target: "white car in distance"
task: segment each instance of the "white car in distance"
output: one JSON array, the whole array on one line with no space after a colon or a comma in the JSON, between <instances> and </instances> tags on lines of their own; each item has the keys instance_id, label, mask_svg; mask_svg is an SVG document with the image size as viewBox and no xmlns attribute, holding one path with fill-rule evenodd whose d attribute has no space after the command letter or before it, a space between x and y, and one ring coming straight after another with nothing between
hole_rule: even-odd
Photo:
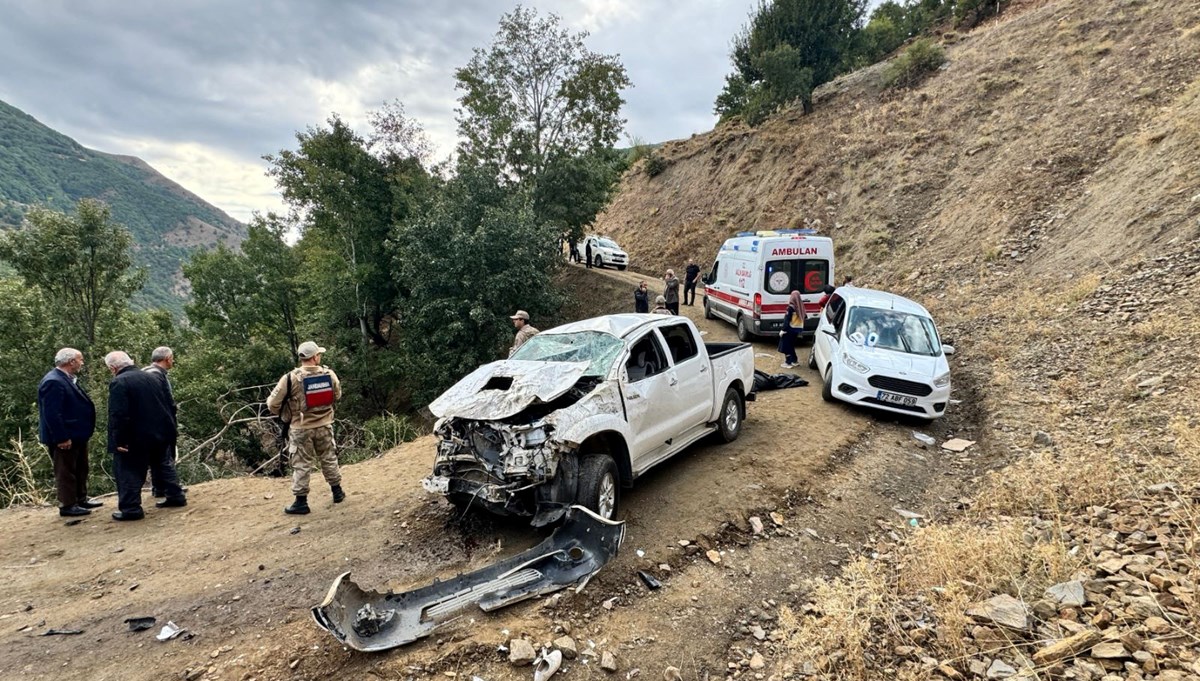
<instances>
[{"instance_id":1,"label":"white car in distance","mask_svg":"<svg viewBox=\"0 0 1200 681\"><path fill-rule=\"evenodd\" d=\"M579 259L583 263L588 257L588 245L591 245L590 254L592 264L596 267L611 266L623 271L628 267L629 261L628 254L614 241L607 237L593 235L587 237L575 245Z\"/></svg>"},{"instance_id":2,"label":"white car in distance","mask_svg":"<svg viewBox=\"0 0 1200 681\"><path fill-rule=\"evenodd\" d=\"M943 416L949 403L951 388L950 370L947 357L955 352L952 345L942 343L931 315L918 303L894 294L856 287L841 287L834 292L821 316L808 365L819 372L823 381L823 396L826 401L840 400L850 403L931 420Z\"/></svg>"}]
</instances>

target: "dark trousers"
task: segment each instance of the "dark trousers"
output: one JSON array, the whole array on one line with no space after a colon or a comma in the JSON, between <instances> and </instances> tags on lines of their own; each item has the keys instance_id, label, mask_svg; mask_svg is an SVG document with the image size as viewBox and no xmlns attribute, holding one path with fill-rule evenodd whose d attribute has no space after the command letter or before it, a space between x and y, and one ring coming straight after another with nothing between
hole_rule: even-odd
<instances>
[{"instance_id":1,"label":"dark trousers","mask_svg":"<svg viewBox=\"0 0 1200 681\"><path fill-rule=\"evenodd\" d=\"M172 480L178 485L178 478L175 466L176 445L172 444L164 448L161 462L159 466L150 468L150 474L152 486L152 497L166 497L167 480Z\"/></svg>"},{"instance_id":2,"label":"dark trousers","mask_svg":"<svg viewBox=\"0 0 1200 681\"><path fill-rule=\"evenodd\" d=\"M69 449L60 449L55 445L48 445L56 484L56 493L60 507L70 507L88 499L87 488L89 469L87 441L74 441Z\"/></svg>"},{"instance_id":3,"label":"dark trousers","mask_svg":"<svg viewBox=\"0 0 1200 681\"><path fill-rule=\"evenodd\" d=\"M694 281L685 281L684 288L684 304L691 306L694 305L697 286L697 282L693 280Z\"/></svg>"},{"instance_id":4,"label":"dark trousers","mask_svg":"<svg viewBox=\"0 0 1200 681\"><path fill-rule=\"evenodd\" d=\"M592 259L592 255L590 251L587 251L585 255L586 259L586 268L592 268L593 266Z\"/></svg>"},{"instance_id":5,"label":"dark trousers","mask_svg":"<svg viewBox=\"0 0 1200 681\"><path fill-rule=\"evenodd\" d=\"M798 339L798 334L785 332L780 338L778 350L785 355L785 362L791 364L797 364L798 360L795 347Z\"/></svg>"},{"instance_id":6,"label":"dark trousers","mask_svg":"<svg viewBox=\"0 0 1200 681\"><path fill-rule=\"evenodd\" d=\"M174 466L164 467L165 450L170 450L171 443L131 446L129 452L117 452L114 456L114 466L118 495L118 507L121 512L138 513L142 512L141 492L149 471L153 479L159 479L162 493L169 499L184 498Z\"/></svg>"},{"instance_id":7,"label":"dark trousers","mask_svg":"<svg viewBox=\"0 0 1200 681\"><path fill-rule=\"evenodd\" d=\"M665 307L674 315L679 315L679 301L669 302L665 303Z\"/></svg>"}]
</instances>

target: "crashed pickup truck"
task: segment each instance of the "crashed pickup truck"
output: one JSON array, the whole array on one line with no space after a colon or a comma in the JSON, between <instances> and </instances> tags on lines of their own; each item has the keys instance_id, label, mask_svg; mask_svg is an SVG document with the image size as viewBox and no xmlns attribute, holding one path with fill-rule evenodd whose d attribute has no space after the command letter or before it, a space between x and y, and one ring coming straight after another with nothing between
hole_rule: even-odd
<instances>
[{"instance_id":1,"label":"crashed pickup truck","mask_svg":"<svg viewBox=\"0 0 1200 681\"><path fill-rule=\"evenodd\" d=\"M753 350L747 343L704 343L694 324L686 317L645 314L621 314L593 318L544 331L527 341L507 360L490 363L470 373L428 407L438 419L434 431L438 441L433 473L422 482L428 492L445 496L460 509L480 507L498 514L529 516L536 527L556 521L570 505L579 504L610 520L616 513L621 490L647 471L713 432L726 443L738 438L745 415L745 402L753 400Z\"/></svg>"}]
</instances>

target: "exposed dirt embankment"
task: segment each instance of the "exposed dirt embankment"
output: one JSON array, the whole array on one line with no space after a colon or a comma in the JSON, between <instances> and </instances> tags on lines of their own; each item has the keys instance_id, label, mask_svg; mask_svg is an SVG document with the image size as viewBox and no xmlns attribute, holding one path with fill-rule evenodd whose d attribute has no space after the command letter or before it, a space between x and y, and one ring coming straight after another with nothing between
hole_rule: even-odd
<instances>
[{"instance_id":1,"label":"exposed dirt embankment","mask_svg":"<svg viewBox=\"0 0 1200 681\"><path fill-rule=\"evenodd\" d=\"M892 281L916 269L1011 259L1016 242L1034 242L1031 251L1018 254L1022 275L1052 281L1168 248L1197 236L1200 123L1200 8L1195 3L1061 0L1000 18L946 46L948 63L919 88L904 93L880 92L878 68L852 74L826 88L812 116L789 111L754 130L737 123L661 147L668 168L652 179L638 169L628 174L615 201L600 219L598 230L616 237L643 271L679 266L688 256L710 261L721 241L737 230L815 226L839 243L842 269L872 282Z\"/></svg>"}]
</instances>

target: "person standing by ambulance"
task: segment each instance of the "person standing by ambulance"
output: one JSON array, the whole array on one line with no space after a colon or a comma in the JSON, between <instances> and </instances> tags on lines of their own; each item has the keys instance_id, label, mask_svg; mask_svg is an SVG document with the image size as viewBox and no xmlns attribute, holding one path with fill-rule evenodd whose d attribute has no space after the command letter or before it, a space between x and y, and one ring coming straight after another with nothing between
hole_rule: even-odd
<instances>
[{"instance_id":1,"label":"person standing by ambulance","mask_svg":"<svg viewBox=\"0 0 1200 681\"><path fill-rule=\"evenodd\" d=\"M319 466L325 480L331 487L333 503L341 503L345 498L333 435L334 403L341 398L342 392L337 374L320 363L326 349L311 341L306 341L296 349L301 365L281 377L267 399L268 410L290 424L289 449L293 471L292 490L295 497L294 503L283 510L287 514L308 514L310 510L307 501L312 470Z\"/></svg>"},{"instance_id":2,"label":"person standing by ambulance","mask_svg":"<svg viewBox=\"0 0 1200 681\"><path fill-rule=\"evenodd\" d=\"M700 274L700 267L695 263L693 259L689 259L685 271L684 294L684 304L690 306L694 306L695 296Z\"/></svg>"},{"instance_id":3,"label":"person standing by ambulance","mask_svg":"<svg viewBox=\"0 0 1200 681\"><path fill-rule=\"evenodd\" d=\"M664 296L666 307L673 315L679 315L679 281L676 277L673 269L668 269L664 277Z\"/></svg>"}]
</instances>

